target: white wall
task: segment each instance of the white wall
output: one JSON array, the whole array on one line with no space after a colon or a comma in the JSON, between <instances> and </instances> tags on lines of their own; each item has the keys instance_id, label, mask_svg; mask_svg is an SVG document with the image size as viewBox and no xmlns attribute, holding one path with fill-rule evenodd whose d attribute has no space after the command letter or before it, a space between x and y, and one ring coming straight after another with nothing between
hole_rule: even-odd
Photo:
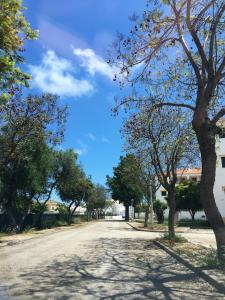
<instances>
[{"instance_id":1,"label":"white wall","mask_svg":"<svg viewBox=\"0 0 225 300\"><path fill-rule=\"evenodd\" d=\"M214 188L214 194L217 206L224 219L225 217L225 168L222 168L221 160L221 156L225 156L225 138L223 138L217 140L216 149L217 153L217 157L216 176Z\"/></svg>"}]
</instances>

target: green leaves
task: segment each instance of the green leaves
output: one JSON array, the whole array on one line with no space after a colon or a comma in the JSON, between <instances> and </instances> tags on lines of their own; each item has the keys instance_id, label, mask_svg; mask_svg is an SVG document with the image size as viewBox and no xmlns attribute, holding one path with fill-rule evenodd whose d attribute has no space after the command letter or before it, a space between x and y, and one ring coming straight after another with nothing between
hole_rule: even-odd
<instances>
[{"instance_id":1,"label":"green leaves","mask_svg":"<svg viewBox=\"0 0 225 300\"><path fill-rule=\"evenodd\" d=\"M21 0L1 0L0 3L0 67L0 90L3 90L2 94L7 94L7 90L11 88L15 85L21 84L28 87L28 82L30 78L27 74L22 71L18 65L24 61L23 57L21 55L24 51L23 47L26 40L35 40L38 36L38 32L31 29L30 25L27 21L23 13L24 8Z\"/></svg>"},{"instance_id":2,"label":"green leaves","mask_svg":"<svg viewBox=\"0 0 225 300\"><path fill-rule=\"evenodd\" d=\"M107 177L107 184L111 190L113 199L122 201L126 205L131 205L131 199L133 199L136 206L142 199L144 194L144 188L142 180L142 174L135 156L131 154L127 154L125 157L121 157L118 166L114 168L113 177Z\"/></svg>"}]
</instances>

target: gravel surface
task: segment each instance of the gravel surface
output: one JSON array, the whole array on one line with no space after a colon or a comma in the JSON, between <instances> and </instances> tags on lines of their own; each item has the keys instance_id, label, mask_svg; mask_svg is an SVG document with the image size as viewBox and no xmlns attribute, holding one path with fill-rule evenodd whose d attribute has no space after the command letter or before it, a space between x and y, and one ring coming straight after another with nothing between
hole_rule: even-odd
<instances>
[{"instance_id":1,"label":"gravel surface","mask_svg":"<svg viewBox=\"0 0 225 300\"><path fill-rule=\"evenodd\" d=\"M151 238L160 237L159 233L140 232L134 230L124 222L116 222L105 221L95 223L79 228L70 229L31 239L12 246L8 246L0 248L0 299L19 299L23 300L30 299L109 299L192 299L225 299L225 296L220 294L211 286L175 260L151 243Z\"/></svg>"}]
</instances>

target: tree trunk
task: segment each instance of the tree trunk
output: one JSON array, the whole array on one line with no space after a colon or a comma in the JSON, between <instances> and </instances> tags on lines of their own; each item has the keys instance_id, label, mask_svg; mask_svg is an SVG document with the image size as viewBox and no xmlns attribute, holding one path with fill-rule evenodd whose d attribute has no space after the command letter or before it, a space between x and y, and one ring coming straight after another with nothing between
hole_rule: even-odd
<instances>
[{"instance_id":1,"label":"tree trunk","mask_svg":"<svg viewBox=\"0 0 225 300\"><path fill-rule=\"evenodd\" d=\"M175 185L173 188L172 186L168 192L168 196L169 212L168 225L169 235L169 239L173 239L175 236L175 222L174 222L176 210L175 193Z\"/></svg>"},{"instance_id":2,"label":"tree trunk","mask_svg":"<svg viewBox=\"0 0 225 300\"><path fill-rule=\"evenodd\" d=\"M129 205L126 205L125 208L125 221L129 221Z\"/></svg>"},{"instance_id":3,"label":"tree trunk","mask_svg":"<svg viewBox=\"0 0 225 300\"><path fill-rule=\"evenodd\" d=\"M202 171L200 187L200 198L207 218L214 232L217 244L218 259L225 259L224 255L225 243L225 225L222 217L217 207L213 191L214 187L216 170L216 163L217 157L215 147L215 134L205 123L202 127L197 127L193 126L197 136L200 147L202 166Z\"/></svg>"},{"instance_id":4,"label":"tree trunk","mask_svg":"<svg viewBox=\"0 0 225 300\"><path fill-rule=\"evenodd\" d=\"M42 229L43 227L43 217L42 219L43 215L43 212L39 212L37 218L37 220L35 226L37 229Z\"/></svg>"},{"instance_id":5,"label":"tree trunk","mask_svg":"<svg viewBox=\"0 0 225 300\"><path fill-rule=\"evenodd\" d=\"M17 227L17 223L15 218L11 207L10 207L6 209L6 211L8 215L10 220L10 224L13 228L14 229L18 228Z\"/></svg>"},{"instance_id":6,"label":"tree trunk","mask_svg":"<svg viewBox=\"0 0 225 300\"><path fill-rule=\"evenodd\" d=\"M192 219L192 223L194 223L195 219L195 216L196 212L190 211L190 214Z\"/></svg>"},{"instance_id":7,"label":"tree trunk","mask_svg":"<svg viewBox=\"0 0 225 300\"><path fill-rule=\"evenodd\" d=\"M149 219L150 207L150 203L148 202L145 213L145 216L144 227L148 228L146 227L148 227Z\"/></svg>"},{"instance_id":8,"label":"tree trunk","mask_svg":"<svg viewBox=\"0 0 225 300\"><path fill-rule=\"evenodd\" d=\"M148 227L149 223L149 213L150 215L150 224L152 229L153 227L153 205L152 192L152 188L151 181L148 185L147 190L148 188L147 193L147 204L148 202L145 214L145 218L144 227Z\"/></svg>"}]
</instances>

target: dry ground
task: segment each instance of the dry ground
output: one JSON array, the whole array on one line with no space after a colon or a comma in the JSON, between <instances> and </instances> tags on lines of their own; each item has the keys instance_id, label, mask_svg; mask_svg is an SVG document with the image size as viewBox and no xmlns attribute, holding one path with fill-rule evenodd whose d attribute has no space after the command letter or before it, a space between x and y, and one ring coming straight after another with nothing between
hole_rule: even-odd
<instances>
[{"instance_id":1,"label":"dry ground","mask_svg":"<svg viewBox=\"0 0 225 300\"><path fill-rule=\"evenodd\" d=\"M151 239L158 237L160 233L154 233L134 231L124 222L116 222L104 221L86 225L82 227L61 231L27 240L22 243L11 246L0 247L0 299L78 299L166 299L225 299L225 296L220 294L211 286L175 260L151 243Z\"/></svg>"}]
</instances>

